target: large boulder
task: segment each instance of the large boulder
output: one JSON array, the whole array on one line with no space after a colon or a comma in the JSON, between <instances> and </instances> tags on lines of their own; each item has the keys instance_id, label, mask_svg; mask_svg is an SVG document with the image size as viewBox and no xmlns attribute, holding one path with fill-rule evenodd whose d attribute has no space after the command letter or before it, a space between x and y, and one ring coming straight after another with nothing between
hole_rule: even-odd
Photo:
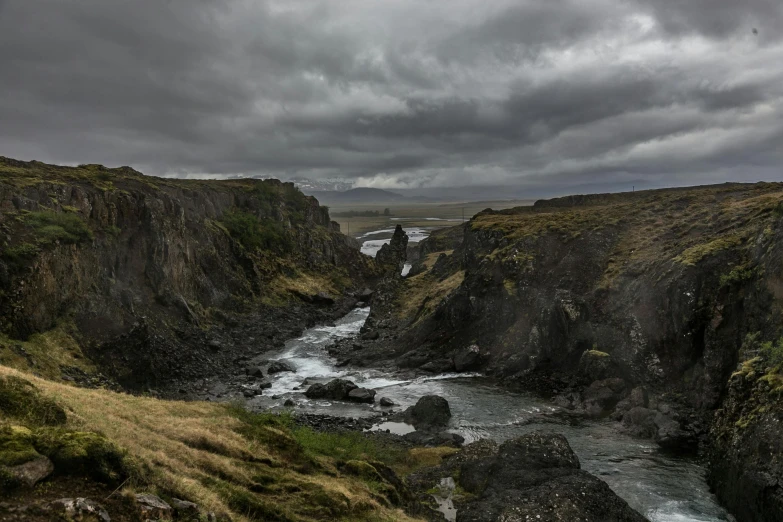
<instances>
[{"instance_id":1,"label":"large boulder","mask_svg":"<svg viewBox=\"0 0 783 522\"><path fill-rule=\"evenodd\" d=\"M434 395L429 395L420 398L416 404L405 411L405 420L419 429L425 429L446 426L451 418L451 413L448 401L440 396Z\"/></svg>"},{"instance_id":2,"label":"large boulder","mask_svg":"<svg viewBox=\"0 0 783 522\"><path fill-rule=\"evenodd\" d=\"M611 378L593 382L583 393L583 408L588 415L599 417L608 414L624 397L626 389L626 384L623 379L615 378Z\"/></svg>"},{"instance_id":3,"label":"large boulder","mask_svg":"<svg viewBox=\"0 0 783 522\"><path fill-rule=\"evenodd\" d=\"M556 522L567 520L579 520L585 522L647 522L645 518L633 510L602 481L582 470L578 459L563 436L558 434L533 433L505 442L492 456L466 459L459 463L459 485L474 496L457 514L457 522L527 521Z\"/></svg>"},{"instance_id":4,"label":"large boulder","mask_svg":"<svg viewBox=\"0 0 783 522\"><path fill-rule=\"evenodd\" d=\"M578 371L580 376L587 382L591 383L594 381L605 379L610 376L612 367L611 356L607 353L596 350L586 350L582 355L580 359Z\"/></svg>"},{"instance_id":5,"label":"large boulder","mask_svg":"<svg viewBox=\"0 0 783 522\"><path fill-rule=\"evenodd\" d=\"M305 392L305 396L312 399L348 400L350 392L358 388L356 384L351 381L343 379L335 379L326 384L317 383L310 386Z\"/></svg>"},{"instance_id":6,"label":"large boulder","mask_svg":"<svg viewBox=\"0 0 783 522\"><path fill-rule=\"evenodd\" d=\"M284 372L296 372L295 368L289 363L285 361L273 361L269 366L267 370L268 375Z\"/></svg>"},{"instance_id":7,"label":"large boulder","mask_svg":"<svg viewBox=\"0 0 783 522\"><path fill-rule=\"evenodd\" d=\"M468 347L457 351L453 354L453 364L456 371L459 372L474 371L479 369L482 364L482 358L479 347L476 345L472 345Z\"/></svg>"},{"instance_id":8,"label":"large boulder","mask_svg":"<svg viewBox=\"0 0 783 522\"><path fill-rule=\"evenodd\" d=\"M355 388L349 392L348 396L348 400L352 402L363 403L373 403L375 399L376 391L371 389L363 388Z\"/></svg>"}]
</instances>

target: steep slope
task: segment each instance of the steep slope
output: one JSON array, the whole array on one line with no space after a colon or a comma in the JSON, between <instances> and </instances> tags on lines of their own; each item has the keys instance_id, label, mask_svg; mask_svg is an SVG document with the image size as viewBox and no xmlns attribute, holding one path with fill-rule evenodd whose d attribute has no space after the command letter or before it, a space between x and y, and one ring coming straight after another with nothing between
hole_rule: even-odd
<instances>
[{"instance_id":1,"label":"steep slope","mask_svg":"<svg viewBox=\"0 0 783 522\"><path fill-rule=\"evenodd\" d=\"M165 401L101 390L91 390L43 380L0 365L0 516L5 520L49 521L54 520L96 520L100 518L60 517L55 500L62 498L87 498L102 505L115 522L128 522L149 519L152 515L142 516L133 494L153 494L176 506L175 498L196 504L195 513L180 513L176 520L192 520L305 522L319 520L424 520L407 515L404 510L415 515L418 506L391 466L402 472L439 463L444 449L408 449L385 444L357 433L321 433L296 425L290 416L269 414L255 415L225 404ZM18 467L35 461L54 462L39 478L44 482L34 489L13 479ZM55 426L42 423L43 417L9 409L9 400L27 397L27 405L57 413ZM10 507L20 515L7 514ZM164 512L163 521L172 519Z\"/></svg>"},{"instance_id":2,"label":"steep slope","mask_svg":"<svg viewBox=\"0 0 783 522\"><path fill-rule=\"evenodd\" d=\"M0 159L0 362L37 370L46 376L83 379L101 369L127 386L174 387L178 381L218 373L244 352L265 350L316 321L331 319L353 304L347 292L366 284L379 273L372 260L360 254L355 243L343 235L315 199L303 195L291 184L274 180L194 181L147 177L129 168L110 169L90 164L74 168Z\"/></svg>"}]
</instances>

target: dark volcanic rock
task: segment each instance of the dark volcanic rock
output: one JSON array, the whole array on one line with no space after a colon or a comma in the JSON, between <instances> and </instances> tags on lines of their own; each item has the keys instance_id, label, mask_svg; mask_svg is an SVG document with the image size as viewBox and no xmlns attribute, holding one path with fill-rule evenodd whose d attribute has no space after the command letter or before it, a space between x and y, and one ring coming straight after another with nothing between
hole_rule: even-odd
<instances>
[{"instance_id":1,"label":"dark volcanic rock","mask_svg":"<svg viewBox=\"0 0 783 522\"><path fill-rule=\"evenodd\" d=\"M368 288L365 288L355 296L357 298L359 302L363 303L367 303L371 300L373 293L373 291Z\"/></svg>"},{"instance_id":2,"label":"dark volcanic rock","mask_svg":"<svg viewBox=\"0 0 783 522\"><path fill-rule=\"evenodd\" d=\"M456 351L453 357L453 364L456 371L459 372L474 371L479 369L482 363L482 359L479 347L476 345L472 345L464 349Z\"/></svg>"},{"instance_id":3,"label":"dark volcanic rock","mask_svg":"<svg viewBox=\"0 0 783 522\"><path fill-rule=\"evenodd\" d=\"M459 468L459 486L476 496L475 500L468 503L458 511L457 522L529 521L556 522L577 520L587 522L645 522L647 519L633 510L602 481L580 469L580 462L562 435L533 433L505 442L494 456L465 461Z\"/></svg>"},{"instance_id":4,"label":"dark volcanic rock","mask_svg":"<svg viewBox=\"0 0 783 522\"><path fill-rule=\"evenodd\" d=\"M376 261L380 264L386 267L391 271L393 270L396 274L400 274L403 269L407 256L407 252L408 236L403 230L402 226L398 224L395 228L394 233L389 243L382 246L376 255Z\"/></svg>"},{"instance_id":5,"label":"dark volcanic rock","mask_svg":"<svg viewBox=\"0 0 783 522\"><path fill-rule=\"evenodd\" d=\"M379 402L381 406L386 407L391 407L396 405L392 400L386 397L382 397Z\"/></svg>"},{"instance_id":6,"label":"dark volcanic rock","mask_svg":"<svg viewBox=\"0 0 783 522\"><path fill-rule=\"evenodd\" d=\"M611 378L593 382L584 392L583 397L585 412L589 415L597 417L609 413L614 407L624 396L626 388L625 380L617 378Z\"/></svg>"},{"instance_id":7,"label":"dark volcanic rock","mask_svg":"<svg viewBox=\"0 0 783 522\"><path fill-rule=\"evenodd\" d=\"M257 378L263 378L264 376L263 370L261 367L257 366L252 366L254 367L248 367L246 370L247 375Z\"/></svg>"},{"instance_id":8,"label":"dark volcanic rock","mask_svg":"<svg viewBox=\"0 0 783 522\"><path fill-rule=\"evenodd\" d=\"M376 391L371 389L363 388L358 388L351 390L348 394L348 400L352 402L365 403L373 403L375 399Z\"/></svg>"},{"instance_id":9,"label":"dark volcanic rock","mask_svg":"<svg viewBox=\"0 0 783 522\"><path fill-rule=\"evenodd\" d=\"M267 370L268 374L272 374L284 372L296 372L295 368L290 364L284 361L273 361L269 366Z\"/></svg>"},{"instance_id":10,"label":"dark volcanic rock","mask_svg":"<svg viewBox=\"0 0 783 522\"><path fill-rule=\"evenodd\" d=\"M447 425L451 417L450 407L447 400L437 395L428 395L419 399L415 405L407 409L404 415L407 421L418 429L423 428L442 427Z\"/></svg>"},{"instance_id":11,"label":"dark volcanic rock","mask_svg":"<svg viewBox=\"0 0 783 522\"><path fill-rule=\"evenodd\" d=\"M342 379L335 379L324 385L319 383L311 385L306 391L305 394L307 398L341 400L347 400L349 396L350 392L358 388L356 384L351 381Z\"/></svg>"}]
</instances>

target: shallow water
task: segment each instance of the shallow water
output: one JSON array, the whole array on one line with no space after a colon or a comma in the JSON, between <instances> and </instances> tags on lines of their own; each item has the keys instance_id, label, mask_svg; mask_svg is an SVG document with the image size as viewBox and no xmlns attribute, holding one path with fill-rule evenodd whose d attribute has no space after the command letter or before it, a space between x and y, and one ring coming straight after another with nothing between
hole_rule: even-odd
<instances>
[{"instance_id":1,"label":"shallow water","mask_svg":"<svg viewBox=\"0 0 783 522\"><path fill-rule=\"evenodd\" d=\"M294 373L283 373L271 376L273 387L249 402L255 408L280 408L283 401L292 397L301 412L357 417L375 416L384 409L379 406L307 399L303 394L306 386L298 388L305 377L311 382L324 382L337 377L348 378L360 386L377 389L378 396L391 398L401 409L414 404L422 395L439 394L449 401L453 415L450 431L461 434L469 442L486 436L500 442L537 429L564 434L579 457L583 468L606 481L614 491L653 522L713 522L730 520L707 489L704 468L693 460L673 457L660 452L654 443L618 434L614 423L585 421L574 418L565 411L537 397L504 391L477 375L450 374L406 380L372 369L338 368L324 348L337 338L356 337L369 312L368 308L356 309L332 326L321 326L310 329L297 339L291 340L273 359L284 359L298 370ZM378 427L400 433L409 428L400 423L387 423Z\"/></svg>"}]
</instances>

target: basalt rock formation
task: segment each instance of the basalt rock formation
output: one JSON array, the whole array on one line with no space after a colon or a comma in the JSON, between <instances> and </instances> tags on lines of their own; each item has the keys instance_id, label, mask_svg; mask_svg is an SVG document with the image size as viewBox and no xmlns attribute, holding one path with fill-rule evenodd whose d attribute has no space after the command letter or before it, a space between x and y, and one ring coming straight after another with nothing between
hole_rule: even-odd
<instances>
[{"instance_id":1,"label":"basalt rock formation","mask_svg":"<svg viewBox=\"0 0 783 522\"><path fill-rule=\"evenodd\" d=\"M512 386L531 389L555 398L558 404L594 416L612 416L633 434L651 437L668 449L690 451L715 444L718 457L713 459L715 489L730 509L740 513L740 492L745 485L758 491L756 509L770 513L779 496L769 488L783 480L781 469L762 461L781 454L770 442L768 458L748 459L745 450L765 444L774 423L774 408L753 413L759 427L741 431L731 428L738 418L748 419L743 400L731 402L728 384L738 364L747 359L740 346L749 334L763 341L777 341L783 330L783 184L755 183L560 198L510 210L481 212L465 226L463 239L453 252L428 252L433 264L376 299L384 303L382 312L398 330L352 356L358 364L387 359L403 367L451 371L469 347L474 347L478 368ZM779 375L782 360L761 356L768 368L764 375ZM737 479L725 478L736 471Z\"/></svg>"},{"instance_id":2,"label":"basalt rock formation","mask_svg":"<svg viewBox=\"0 0 783 522\"><path fill-rule=\"evenodd\" d=\"M340 316L357 301L350 294L372 284L382 272L372 260L360 254L356 242L344 235L314 198L305 196L291 184L272 180L194 181L148 177L126 167L111 169L90 164L72 168L0 158L0 351L18 367L35 369L46 376L93 382L102 371L128 388L167 388L176 382L219 373L248 351L259 353L282 342L310 324Z\"/></svg>"}]
</instances>

